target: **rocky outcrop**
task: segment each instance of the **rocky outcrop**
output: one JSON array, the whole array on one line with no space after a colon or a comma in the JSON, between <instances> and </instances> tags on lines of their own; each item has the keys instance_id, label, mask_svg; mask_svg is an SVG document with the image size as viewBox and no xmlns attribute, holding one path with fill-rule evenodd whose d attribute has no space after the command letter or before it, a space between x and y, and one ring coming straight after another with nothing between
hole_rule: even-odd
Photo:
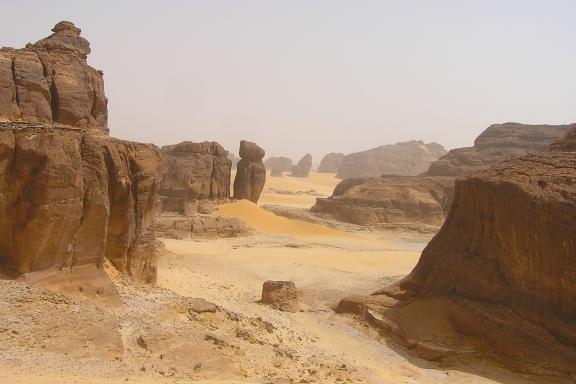
<instances>
[{"instance_id":1,"label":"rocky outcrop","mask_svg":"<svg viewBox=\"0 0 576 384\"><path fill-rule=\"evenodd\" d=\"M458 148L452 150L430 165L427 175L432 176L456 176L467 175L474 171L505 160L542 152L553 142L563 137L571 127L576 127L576 124L568 125L531 125L515 123L493 124L476 138L473 147Z\"/></svg>"},{"instance_id":2,"label":"rocky outcrop","mask_svg":"<svg viewBox=\"0 0 576 384\"><path fill-rule=\"evenodd\" d=\"M573 376L576 372L576 264L574 235L576 228L576 155L573 144L576 137L574 132L547 152L502 162L457 180L454 201L448 217L442 229L427 246L413 272L397 284L377 292L371 296L344 299L337 309L342 312L352 312L430 358L438 359L456 353L478 353L490 356L496 355L498 360L511 369L537 374ZM424 316L430 320L425 322L414 321Z\"/></svg>"},{"instance_id":3,"label":"rocky outcrop","mask_svg":"<svg viewBox=\"0 0 576 384\"><path fill-rule=\"evenodd\" d=\"M294 282L290 281L270 281L270 280L263 283L261 303L266 304L278 310L288 312L297 312L300 310L299 306L298 293Z\"/></svg>"},{"instance_id":4,"label":"rocky outcrop","mask_svg":"<svg viewBox=\"0 0 576 384\"><path fill-rule=\"evenodd\" d=\"M237 171L234 183L234 199L246 199L255 203L257 202L264 187L266 179L266 169L262 160L265 154L264 150L254 143L243 140L241 140L239 154L241 159L237 165Z\"/></svg>"},{"instance_id":5,"label":"rocky outcrop","mask_svg":"<svg viewBox=\"0 0 576 384\"><path fill-rule=\"evenodd\" d=\"M292 167L292 172L290 176L295 177L299 177L304 178L309 176L309 173L312 167L312 156L309 154L307 154L299 160L298 164L297 164Z\"/></svg>"},{"instance_id":6,"label":"rocky outcrop","mask_svg":"<svg viewBox=\"0 0 576 384\"><path fill-rule=\"evenodd\" d=\"M426 144L421 141L414 141L403 142L392 145L385 145L362 152L354 153L348 155L343 159L337 174L337 177L344 179L351 178L356 178L379 177L385 175L416 176L427 171L431 163L439 158L446 153L445 149L439 144L435 143Z\"/></svg>"},{"instance_id":7,"label":"rocky outcrop","mask_svg":"<svg viewBox=\"0 0 576 384\"><path fill-rule=\"evenodd\" d=\"M164 163L160 192L161 210L189 214L198 213L204 204L203 200L226 201L230 196L230 182L231 162L228 157L228 152L216 142L209 142L195 143L187 141L178 144L162 147L161 152Z\"/></svg>"},{"instance_id":8,"label":"rocky outcrop","mask_svg":"<svg viewBox=\"0 0 576 384\"><path fill-rule=\"evenodd\" d=\"M330 198L318 198L316 204L310 209L314 212L326 213L338 220L354 224L366 225L389 224L414 224L441 225L444 221L452 201L454 188L454 179L447 177L431 177L389 176L378 178L356 179L349 179L339 182Z\"/></svg>"},{"instance_id":9,"label":"rocky outcrop","mask_svg":"<svg viewBox=\"0 0 576 384\"><path fill-rule=\"evenodd\" d=\"M2 123L0 127L0 247L0 266L5 272L16 276L32 272L70 268L87 265L101 267L106 258L120 271L139 281L154 282L156 275L155 239L153 229L154 214L159 184L158 172L161 162L158 149L153 146L116 140L95 129L83 129L64 126L17 123Z\"/></svg>"},{"instance_id":10,"label":"rocky outcrop","mask_svg":"<svg viewBox=\"0 0 576 384\"><path fill-rule=\"evenodd\" d=\"M321 161L318 170L319 173L337 173L345 157L345 155L341 153L336 153L332 152L324 156Z\"/></svg>"},{"instance_id":11,"label":"rocky outcrop","mask_svg":"<svg viewBox=\"0 0 576 384\"><path fill-rule=\"evenodd\" d=\"M255 233L254 229L248 225L245 221L237 217L229 217L216 215L198 214L188 216L164 215L158 217L155 228L157 236L176 239L198 239L231 238L249 236Z\"/></svg>"},{"instance_id":12,"label":"rocky outcrop","mask_svg":"<svg viewBox=\"0 0 576 384\"><path fill-rule=\"evenodd\" d=\"M102 72L94 69L87 64L86 59L90 51L90 43L80 35L80 30L70 22L64 21L55 25L52 35L33 44L28 44L25 49L0 48L0 121L15 121L48 123L52 122L79 127L91 127L108 133L107 120L107 99L105 95Z\"/></svg>"}]
</instances>

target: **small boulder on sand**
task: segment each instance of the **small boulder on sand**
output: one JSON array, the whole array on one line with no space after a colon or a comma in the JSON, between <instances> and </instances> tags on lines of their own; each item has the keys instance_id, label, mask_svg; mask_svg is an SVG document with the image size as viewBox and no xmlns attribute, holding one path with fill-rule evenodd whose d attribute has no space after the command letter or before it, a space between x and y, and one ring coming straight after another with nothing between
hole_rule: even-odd
<instances>
[{"instance_id":1,"label":"small boulder on sand","mask_svg":"<svg viewBox=\"0 0 576 384\"><path fill-rule=\"evenodd\" d=\"M272 281L268 280L263 285L261 303L270 305L272 307L281 311L290 312L298 312L299 310L298 294L296 288L295 283L291 281Z\"/></svg>"}]
</instances>

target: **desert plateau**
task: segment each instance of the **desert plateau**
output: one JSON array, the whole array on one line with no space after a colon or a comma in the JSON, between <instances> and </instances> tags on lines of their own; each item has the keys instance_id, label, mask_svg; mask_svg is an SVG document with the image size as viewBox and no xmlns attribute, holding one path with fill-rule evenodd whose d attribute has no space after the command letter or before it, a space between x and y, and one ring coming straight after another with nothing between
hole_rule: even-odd
<instances>
[{"instance_id":1,"label":"desert plateau","mask_svg":"<svg viewBox=\"0 0 576 384\"><path fill-rule=\"evenodd\" d=\"M13 16L3 27L0 47L0 384L82 383L319 384L567 384L576 382L576 118L569 98L575 95L574 52L563 46L576 31L570 18L576 8L566 3L475 2L473 12L452 1L402 3L382 2L276 2L250 1L135 2L84 4L55 0L54 4L5 4L4 11Z\"/></svg>"}]
</instances>

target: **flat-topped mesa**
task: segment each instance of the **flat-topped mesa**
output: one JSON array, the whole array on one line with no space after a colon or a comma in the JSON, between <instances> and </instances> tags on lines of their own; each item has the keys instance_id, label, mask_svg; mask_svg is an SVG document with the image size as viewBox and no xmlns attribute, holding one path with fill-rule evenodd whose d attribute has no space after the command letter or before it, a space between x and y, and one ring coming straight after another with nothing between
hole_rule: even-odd
<instances>
[{"instance_id":1,"label":"flat-topped mesa","mask_svg":"<svg viewBox=\"0 0 576 384\"><path fill-rule=\"evenodd\" d=\"M22 49L0 48L0 121L12 121L48 123L57 123L84 128L95 128L105 132L109 132L107 123L108 113L102 72L90 67L85 60L90 52L90 43L80 35L80 29L68 21L62 21L55 25L52 35Z\"/></svg>"},{"instance_id":2,"label":"flat-topped mesa","mask_svg":"<svg viewBox=\"0 0 576 384\"><path fill-rule=\"evenodd\" d=\"M210 205L201 203L204 199L216 202L230 199L230 174L232 161L228 157L228 151L216 142L207 142L197 143L185 141L175 145L164 146L161 150L164 166L160 191L161 207L163 211L172 211L187 215L195 213Z\"/></svg>"}]
</instances>

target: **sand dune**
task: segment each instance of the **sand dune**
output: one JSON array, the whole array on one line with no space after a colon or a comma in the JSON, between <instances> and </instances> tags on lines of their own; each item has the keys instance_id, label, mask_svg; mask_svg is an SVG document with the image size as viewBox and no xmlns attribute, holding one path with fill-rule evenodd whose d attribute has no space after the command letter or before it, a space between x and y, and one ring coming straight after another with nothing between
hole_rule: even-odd
<instances>
[{"instance_id":1,"label":"sand dune","mask_svg":"<svg viewBox=\"0 0 576 384\"><path fill-rule=\"evenodd\" d=\"M240 217L257 230L258 232L270 234L282 234L304 236L355 237L356 235L315 224L296 220L292 220L282 217L276 215L247 200L242 200L232 203L219 206L218 210L218 214L226 216Z\"/></svg>"}]
</instances>

